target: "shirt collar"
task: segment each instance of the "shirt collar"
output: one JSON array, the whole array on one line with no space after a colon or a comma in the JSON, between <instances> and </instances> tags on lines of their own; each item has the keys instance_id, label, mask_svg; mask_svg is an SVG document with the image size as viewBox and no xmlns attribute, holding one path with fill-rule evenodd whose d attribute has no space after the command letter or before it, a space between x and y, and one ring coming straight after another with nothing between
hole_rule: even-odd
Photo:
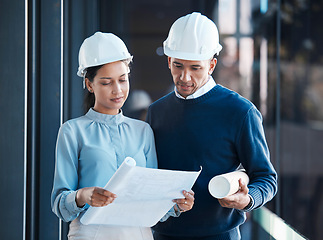
<instances>
[{"instance_id":1,"label":"shirt collar","mask_svg":"<svg viewBox=\"0 0 323 240\"><path fill-rule=\"evenodd\" d=\"M106 124L119 124L124 121L124 116L121 109L120 108L120 112L116 115L112 115L100 113L94 110L92 109L94 108L90 108L88 112L86 114L87 117L94 121Z\"/></svg>"},{"instance_id":2,"label":"shirt collar","mask_svg":"<svg viewBox=\"0 0 323 240\"><path fill-rule=\"evenodd\" d=\"M209 76L209 78L207 82L200 88L197 91L190 95L185 98L180 95L177 91L176 86L175 87L174 91L177 97L183 99L187 99L185 100L197 98L203 95L212 89L216 84L212 76Z\"/></svg>"}]
</instances>

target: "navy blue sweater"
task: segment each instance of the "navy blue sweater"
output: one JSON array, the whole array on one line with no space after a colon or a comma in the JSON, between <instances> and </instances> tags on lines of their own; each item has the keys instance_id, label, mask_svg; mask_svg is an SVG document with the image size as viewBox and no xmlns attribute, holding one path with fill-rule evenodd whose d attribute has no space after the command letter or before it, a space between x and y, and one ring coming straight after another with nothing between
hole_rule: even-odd
<instances>
[{"instance_id":1,"label":"navy blue sweater","mask_svg":"<svg viewBox=\"0 0 323 240\"><path fill-rule=\"evenodd\" d=\"M201 165L203 169L193 188L195 195L195 202L192 210L181 214L179 218L170 218L165 222L158 223L153 229L158 233L170 236L191 237L215 236L215 239L239 239L239 227L245 220L245 213L240 210L225 208L221 207L217 200L208 193L208 182L216 175L234 171L241 163L246 170L250 180L248 187L249 191L255 202L253 209L261 206L273 198L277 190L277 176L269 158L269 153L262 125L262 117L260 113L252 103L235 92L217 84L214 88L200 97L188 100L177 98L173 92L160 99L151 105L148 111L147 120L154 132L159 168L177 170L200 170Z\"/></svg>"}]
</instances>

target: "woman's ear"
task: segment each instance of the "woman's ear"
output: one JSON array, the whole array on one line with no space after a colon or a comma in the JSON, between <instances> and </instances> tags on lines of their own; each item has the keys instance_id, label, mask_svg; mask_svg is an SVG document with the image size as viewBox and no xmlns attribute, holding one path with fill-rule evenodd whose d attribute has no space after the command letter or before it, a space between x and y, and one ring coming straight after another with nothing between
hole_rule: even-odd
<instances>
[{"instance_id":1,"label":"woman's ear","mask_svg":"<svg viewBox=\"0 0 323 240\"><path fill-rule=\"evenodd\" d=\"M85 83L87 88L90 93L93 93L92 82L88 80L90 79L86 78L85 79Z\"/></svg>"}]
</instances>

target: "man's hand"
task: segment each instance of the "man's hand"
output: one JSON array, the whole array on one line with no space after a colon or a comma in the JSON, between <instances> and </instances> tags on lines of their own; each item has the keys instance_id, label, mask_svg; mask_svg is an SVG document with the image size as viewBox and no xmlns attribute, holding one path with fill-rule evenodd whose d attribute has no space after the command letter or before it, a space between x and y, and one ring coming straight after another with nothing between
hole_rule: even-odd
<instances>
[{"instance_id":1,"label":"man's hand","mask_svg":"<svg viewBox=\"0 0 323 240\"><path fill-rule=\"evenodd\" d=\"M222 207L239 209L241 210L245 208L249 203L251 200L248 194L249 190L246 184L240 179L239 180L239 189L236 193L221 199L218 199L219 202Z\"/></svg>"},{"instance_id":2,"label":"man's hand","mask_svg":"<svg viewBox=\"0 0 323 240\"><path fill-rule=\"evenodd\" d=\"M96 187L85 187L87 188L82 188L77 191L76 198L76 202L78 207L83 207L86 203L94 207L102 207L107 205L113 202L117 196L114 194L102 188Z\"/></svg>"}]
</instances>

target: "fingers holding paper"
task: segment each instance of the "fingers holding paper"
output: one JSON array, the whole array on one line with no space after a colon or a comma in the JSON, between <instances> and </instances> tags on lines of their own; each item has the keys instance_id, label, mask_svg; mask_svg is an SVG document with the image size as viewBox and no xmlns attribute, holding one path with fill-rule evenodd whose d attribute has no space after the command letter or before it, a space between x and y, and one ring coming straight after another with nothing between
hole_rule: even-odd
<instances>
[{"instance_id":1,"label":"fingers holding paper","mask_svg":"<svg viewBox=\"0 0 323 240\"><path fill-rule=\"evenodd\" d=\"M176 205L174 206L180 209L178 209L180 212L184 212L192 209L192 206L193 208L195 198L194 197L194 192L191 190L188 192L184 190L183 192L182 192L185 198L180 199L176 199L172 201L176 203L177 203L177 207Z\"/></svg>"},{"instance_id":2,"label":"fingers holding paper","mask_svg":"<svg viewBox=\"0 0 323 240\"><path fill-rule=\"evenodd\" d=\"M76 196L76 202L78 207L83 207L86 203L94 207L102 207L107 205L113 202L117 196L114 194L102 188L96 187L87 187L78 190Z\"/></svg>"},{"instance_id":3,"label":"fingers holding paper","mask_svg":"<svg viewBox=\"0 0 323 240\"><path fill-rule=\"evenodd\" d=\"M222 207L239 209L243 209L249 204L250 200L250 198L248 194L249 190L247 186L242 180L243 179L239 179L239 190L234 194L233 194L221 199L218 199L219 202Z\"/></svg>"}]
</instances>

